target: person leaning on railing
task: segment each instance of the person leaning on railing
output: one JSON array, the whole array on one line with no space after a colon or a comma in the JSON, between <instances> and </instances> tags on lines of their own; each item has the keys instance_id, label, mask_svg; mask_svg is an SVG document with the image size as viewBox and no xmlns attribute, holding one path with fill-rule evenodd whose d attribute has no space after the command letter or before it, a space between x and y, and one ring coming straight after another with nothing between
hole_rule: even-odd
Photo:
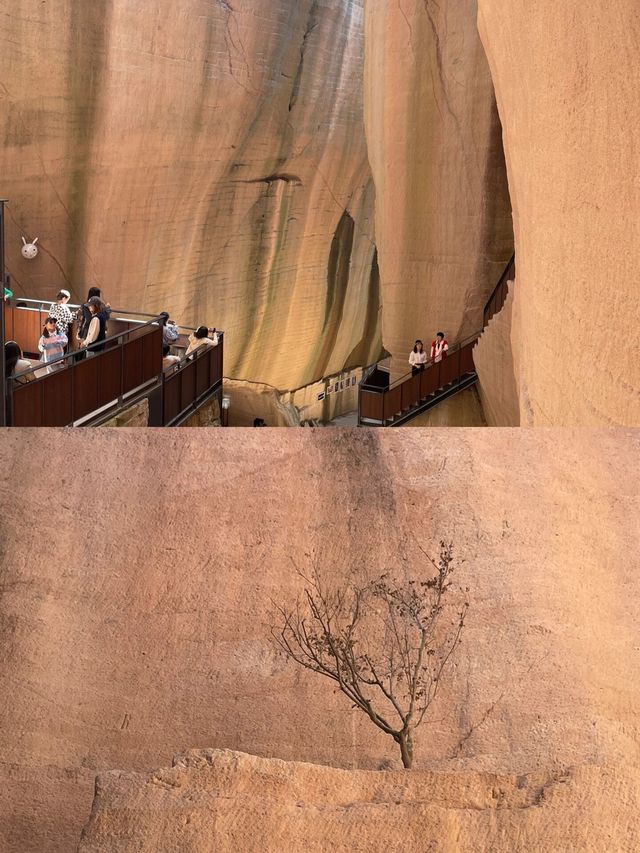
<instances>
[{"instance_id":1,"label":"person leaning on railing","mask_svg":"<svg viewBox=\"0 0 640 853\"><path fill-rule=\"evenodd\" d=\"M212 338L208 338L209 332L208 326L200 326L196 331L189 336L189 344L186 352L186 356L191 355L194 351L202 346L217 346L219 342L219 335L215 328L212 331Z\"/></svg>"},{"instance_id":2,"label":"person leaning on railing","mask_svg":"<svg viewBox=\"0 0 640 853\"><path fill-rule=\"evenodd\" d=\"M31 362L23 357L22 350L16 341L9 341L5 343L5 379L14 378L17 383L24 384L36 378L32 372L22 376L18 375L24 371L30 371L32 367Z\"/></svg>"},{"instance_id":3,"label":"person leaning on railing","mask_svg":"<svg viewBox=\"0 0 640 853\"><path fill-rule=\"evenodd\" d=\"M418 339L415 343L414 347L409 357L409 362L412 368L412 376L424 370L427 360L427 355L424 349L423 342Z\"/></svg>"},{"instance_id":4,"label":"person leaning on railing","mask_svg":"<svg viewBox=\"0 0 640 853\"><path fill-rule=\"evenodd\" d=\"M178 355L172 355L170 351L171 349L170 344L163 344L163 370L165 371L176 366L181 360Z\"/></svg>"}]
</instances>

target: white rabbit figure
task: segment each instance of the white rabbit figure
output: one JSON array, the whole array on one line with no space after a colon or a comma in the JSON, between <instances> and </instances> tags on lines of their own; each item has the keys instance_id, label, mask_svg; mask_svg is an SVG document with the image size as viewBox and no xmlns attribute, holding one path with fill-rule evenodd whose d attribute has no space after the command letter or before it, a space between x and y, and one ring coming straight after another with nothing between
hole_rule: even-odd
<instances>
[{"instance_id":1,"label":"white rabbit figure","mask_svg":"<svg viewBox=\"0 0 640 853\"><path fill-rule=\"evenodd\" d=\"M22 246L21 253L23 257L30 260L36 257L38 253L38 249L36 245L38 241L37 237L30 243L27 242L24 236L22 236L23 248Z\"/></svg>"}]
</instances>

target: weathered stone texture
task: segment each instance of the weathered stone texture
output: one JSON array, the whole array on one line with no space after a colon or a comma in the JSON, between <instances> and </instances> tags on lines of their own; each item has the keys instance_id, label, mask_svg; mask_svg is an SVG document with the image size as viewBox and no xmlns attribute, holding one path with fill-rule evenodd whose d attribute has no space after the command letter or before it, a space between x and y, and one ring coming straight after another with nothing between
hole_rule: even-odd
<instances>
[{"instance_id":1,"label":"weathered stone texture","mask_svg":"<svg viewBox=\"0 0 640 853\"><path fill-rule=\"evenodd\" d=\"M493 316L473 352L474 363L479 377L478 387L483 411L489 425L515 427L520 426L520 412L518 392L515 376L513 349L511 341L514 282L510 282L508 295L502 310Z\"/></svg>"},{"instance_id":2,"label":"weathered stone texture","mask_svg":"<svg viewBox=\"0 0 640 853\"><path fill-rule=\"evenodd\" d=\"M114 307L144 310L167 310L185 325L214 324L227 332L226 367L229 376L265 382L283 390L302 386L345 367L371 361L380 353L379 296L373 232L373 190L363 126L363 0L191 0L187 3L170 0L65 0L45 4L35 0L15 0L0 19L0 39L7 48L0 54L0 103L4 136L0 150L1 194L9 198L8 263L17 294L51 297L62 285L83 296L88 284L99 283ZM30 263L20 258L20 235L39 236L40 256Z\"/></svg>"},{"instance_id":3,"label":"weathered stone texture","mask_svg":"<svg viewBox=\"0 0 640 853\"><path fill-rule=\"evenodd\" d=\"M479 0L479 22L493 77L502 124L514 218L517 264L512 337L522 425L640 425L640 287L640 252L638 175L640 171L640 65L639 61L640 23L637 0L606 4L593 0L507 0Z\"/></svg>"},{"instance_id":4,"label":"weathered stone texture","mask_svg":"<svg viewBox=\"0 0 640 853\"><path fill-rule=\"evenodd\" d=\"M437 427L483 427L487 426L480 397L476 386L472 386L443 401L431 409L407 422L404 426L408 428Z\"/></svg>"},{"instance_id":5,"label":"weathered stone texture","mask_svg":"<svg viewBox=\"0 0 640 853\"><path fill-rule=\"evenodd\" d=\"M376 230L382 286L384 347L404 363L416 337L431 340L440 328L451 341L458 341L482 327L482 309L512 251L513 234L500 129L490 73L476 26L477 0L435 2L431 0L365 0L365 115L369 157L376 187Z\"/></svg>"},{"instance_id":6,"label":"weathered stone texture","mask_svg":"<svg viewBox=\"0 0 640 853\"><path fill-rule=\"evenodd\" d=\"M138 427L147 427L149 419L149 402L147 398L144 399L134 404L121 412L102 425L106 427L125 427L129 428Z\"/></svg>"},{"instance_id":7,"label":"weathered stone texture","mask_svg":"<svg viewBox=\"0 0 640 853\"><path fill-rule=\"evenodd\" d=\"M630 431L438 430L342 431L206 430L146 431L126 430L9 432L0 445L0 539L3 551L0 578L0 849L20 853L70 853L89 812L95 774L107 770L145 771L168 764L173 754L192 748L226 747L269 757L325 763L351 769L376 769L397 756L395 746L314 675L286 665L268 641L274 600L290 601L301 590L295 566L305 568L314 554L331 578L342 579L351 568L373 574L426 566L416 542L432 552L441 538L454 540L460 561L458 581L470 587L471 608L465 642L416 747L418 769L524 773L584 764L640 763L640 660L637 601L640 593L637 464L640 436ZM53 494L42 473L62 458Z\"/></svg>"},{"instance_id":8,"label":"weathered stone texture","mask_svg":"<svg viewBox=\"0 0 640 853\"><path fill-rule=\"evenodd\" d=\"M640 847L640 824L636 818L640 803L640 773L637 768L589 766L554 772L542 771L520 776L485 773L361 772L263 759L226 751L196 751L176 757L173 767L146 774L114 772L99 776L91 819L77 853L114 853L137 850L141 853L234 853L238 850L254 853L323 853L329 849L349 853L423 853L427 850L439 853L532 853L619 851L630 853Z\"/></svg>"}]
</instances>

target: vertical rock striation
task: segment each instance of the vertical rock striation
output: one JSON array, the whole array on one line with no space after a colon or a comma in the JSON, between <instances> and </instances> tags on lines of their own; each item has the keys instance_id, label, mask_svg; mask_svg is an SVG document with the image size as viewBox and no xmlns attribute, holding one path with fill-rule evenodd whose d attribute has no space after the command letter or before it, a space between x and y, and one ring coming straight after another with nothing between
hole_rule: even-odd
<instances>
[{"instance_id":1,"label":"vertical rock striation","mask_svg":"<svg viewBox=\"0 0 640 853\"><path fill-rule=\"evenodd\" d=\"M376 187L376 229L382 285L384 345L394 355L405 360L415 337L431 337L440 327L453 342L481 328L481 311L512 250L512 226L499 124L490 73L476 26L477 0L435 2L431 0L366 0L365 118L369 155Z\"/></svg>"},{"instance_id":2,"label":"vertical rock striation","mask_svg":"<svg viewBox=\"0 0 640 853\"><path fill-rule=\"evenodd\" d=\"M1 193L9 198L8 264L18 293L51 296L62 285L78 296L92 283L100 284L113 305L141 310L168 310L185 324L214 324L228 331L227 372L234 377L265 382L282 389L297 388L347 366L353 357L369 362L380 353L380 320L362 308L377 298L373 213L374 197L363 126L363 0L181 0L100 0L94 3L66 0L54 4L17 0L0 22L0 38L10 49L2 52L0 98L5 136L0 151ZM21 233L40 238L41 255L29 264L19 255ZM337 267L331 262L337 242L340 256Z\"/></svg>"},{"instance_id":3,"label":"vertical rock striation","mask_svg":"<svg viewBox=\"0 0 640 853\"><path fill-rule=\"evenodd\" d=\"M636 425L640 423L639 317L640 235L638 228L640 153L640 66L639 61L640 19L636 0L620 0L614 4L545 0L479 0L479 25L492 71L502 123L514 219L517 265L511 335L522 425Z\"/></svg>"}]
</instances>

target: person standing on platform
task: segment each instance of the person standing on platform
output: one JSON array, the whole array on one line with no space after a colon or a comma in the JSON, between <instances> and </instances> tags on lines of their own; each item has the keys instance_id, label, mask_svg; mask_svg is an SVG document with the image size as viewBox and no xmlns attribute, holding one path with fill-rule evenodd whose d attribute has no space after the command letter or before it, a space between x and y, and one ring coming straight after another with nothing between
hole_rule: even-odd
<instances>
[{"instance_id":1,"label":"person standing on platform","mask_svg":"<svg viewBox=\"0 0 640 853\"><path fill-rule=\"evenodd\" d=\"M69 302L71 295L69 291L61 289L56 298L56 303L51 304L48 315L56 318L56 327L59 334L65 334L69 339L69 329L73 322L73 315L67 304Z\"/></svg>"},{"instance_id":2,"label":"person standing on platform","mask_svg":"<svg viewBox=\"0 0 640 853\"><path fill-rule=\"evenodd\" d=\"M163 330L163 345L171 345L175 344L179 336L179 331L175 321L170 319L168 312L162 312L159 316L159 325L161 325Z\"/></svg>"},{"instance_id":3,"label":"person standing on platform","mask_svg":"<svg viewBox=\"0 0 640 853\"><path fill-rule=\"evenodd\" d=\"M79 307L76 313L77 335L78 345L86 338L91 320L93 316L89 307L89 300L96 296L102 300L101 290L97 287L93 286L88 289L87 301ZM107 303L103 303L107 318L107 320L111 312L111 306Z\"/></svg>"},{"instance_id":4,"label":"person standing on platform","mask_svg":"<svg viewBox=\"0 0 640 853\"><path fill-rule=\"evenodd\" d=\"M46 320L43 331L38 343L38 349L42 354L41 361L47 365L47 373L51 373L64 366L64 362L60 361L55 364L50 363L61 358L64 354L64 348L68 342L67 335L58 333L56 325L57 321L55 317L50 316Z\"/></svg>"},{"instance_id":5,"label":"person standing on platform","mask_svg":"<svg viewBox=\"0 0 640 853\"><path fill-rule=\"evenodd\" d=\"M107 307L98 296L92 296L86 304L91 314L91 318L86 336L80 343L80 347L87 351L88 355L96 355L104 350L104 341L106 337L106 331L108 315L108 311Z\"/></svg>"},{"instance_id":6,"label":"person standing on platform","mask_svg":"<svg viewBox=\"0 0 640 853\"><path fill-rule=\"evenodd\" d=\"M449 347L448 343L443 332L439 331L437 334L436 339L432 342L431 349L431 359L432 363L439 363L445 358Z\"/></svg>"},{"instance_id":7,"label":"person standing on platform","mask_svg":"<svg viewBox=\"0 0 640 853\"><path fill-rule=\"evenodd\" d=\"M424 370L427 360L427 355L424 349L423 342L418 339L415 343L414 347L409 357L409 362L412 368L412 376Z\"/></svg>"}]
</instances>

